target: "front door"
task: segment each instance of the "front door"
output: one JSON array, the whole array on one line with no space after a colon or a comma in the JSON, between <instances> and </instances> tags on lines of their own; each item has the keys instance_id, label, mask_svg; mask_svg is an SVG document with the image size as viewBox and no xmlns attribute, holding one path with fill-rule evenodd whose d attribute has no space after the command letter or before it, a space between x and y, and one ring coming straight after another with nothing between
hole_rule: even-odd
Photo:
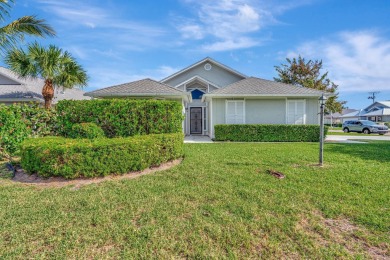
<instances>
[{"instance_id":1,"label":"front door","mask_svg":"<svg viewBox=\"0 0 390 260\"><path fill-rule=\"evenodd\" d=\"M190 134L202 134L202 108L200 107L194 107L190 108Z\"/></svg>"}]
</instances>

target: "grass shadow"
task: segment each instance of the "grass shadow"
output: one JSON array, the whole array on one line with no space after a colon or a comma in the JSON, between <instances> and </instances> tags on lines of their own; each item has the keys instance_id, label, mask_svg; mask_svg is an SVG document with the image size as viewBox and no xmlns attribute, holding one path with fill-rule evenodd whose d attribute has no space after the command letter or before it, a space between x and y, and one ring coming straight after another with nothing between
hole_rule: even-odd
<instances>
[{"instance_id":1,"label":"grass shadow","mask_svg":"<svg viewBox=\"0 0 390 260\"><path fill-rule=\"evenodd\" d=\"M333 153L337 153L347 155L351 155L358 158L366 160L372 160L377 161L382 163L389 162L390 154L390 142L371 141L364 144L338 144L334 143L330 145L327 145L326 150Z\"/></svg>"}]
</instances>

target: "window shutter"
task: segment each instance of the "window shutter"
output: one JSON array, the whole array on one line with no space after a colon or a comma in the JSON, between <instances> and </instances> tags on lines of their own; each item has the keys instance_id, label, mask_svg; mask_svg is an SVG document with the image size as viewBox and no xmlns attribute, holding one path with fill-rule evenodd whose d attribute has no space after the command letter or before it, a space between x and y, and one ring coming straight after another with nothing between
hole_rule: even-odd
<instances>
[{"instance_id":1,"label":"window shutter","mask_svg":"<svg viewBox=\"0 0 390 260\"><path fill-rule=\"evenodd\" d=\"M296 101L296 111L295 120L295 124L304 124L305 122L305 105L303 101Z\"/></svg>"},{"instance_id":2,"label":"window shutter","mask_svg":"<svg viewBox=\"0 0 390 260\"><path fill-rule=\"evenodd\" d=\"M244 124L244 101L237 101L235 102L236 104L236 114L235 123L238 124Z\"/></svg>"},{"instance_id":3,"label":"window shutter","mask_svg":"<svg viewBox=\"0 0 390 260\"><path fill-rule=\"evenodd\" d=\"M287 124L295 124L295 102L293 101L288 101L287 104L287 112L288 110L287 119Z\"/></svg>"},{"instance_id":4,"label":"window shutter","mask_svg":"<svg viewBox=\"0 0 390 260\"><path fill-rule=\"evenodd\" d=\"M306 115L305 108L305 101L303 100L290 100L288 101L287 102L287 124L305 124L305 119Z\"/></svg>"},{"instance_id":5,"label":"window shutter","mask_svg":"<svg viewBox=\"0 0 390 260\"><path fill-rule=\"evenodd\" d=\"M226 116L226 123L229 124L235 124L235 102L228 101L227 104L227 108L226 106L227 111Z\"/></svg>"},{"instance_id":6,"label":"window shutter","mask_svg":"<svg viewBox=\"0 0 390 260\"><path fill-rule=\"evenodd\" d=\"M245 105L244 101L227 101L226 106L226 123L229 124L244 124L245 120Z\"/></svg>"}]
</instances>

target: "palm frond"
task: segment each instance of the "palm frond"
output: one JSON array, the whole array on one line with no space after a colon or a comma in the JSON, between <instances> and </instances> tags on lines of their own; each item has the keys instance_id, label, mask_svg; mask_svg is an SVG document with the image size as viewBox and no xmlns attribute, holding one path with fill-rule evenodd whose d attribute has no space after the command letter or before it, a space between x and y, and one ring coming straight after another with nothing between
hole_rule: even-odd
<instances>
[{"instance_id":1,"label":"palm frond","mask_svg":"<svg viewBox=\"0 0 390 260\"><path fill-rule=\"evenodd\" d=\"M15 49L8 51L4 61L9 67L12 70L23 77L40 77L46 80L51 80L55 86L60 87L60 86L65 88L82 87L87 85L88 77L86 71L76 61L71 54L51 44L48 48L43 47L36 42L28 45L27 50L19 49Z\"/></svg>"},{"instance_id":2,"label":"palm frond","mask_svg":"<svg viewBox=\"0 0 390 260\"><path fill-rule=\"evenodd\" d=\"M46 23L45 20L37 19L36 16L24 16L0 28L0 47L3 51L10 48L15 47L18 42L23 41L25 35L43 37L50 36L54 36L55 32L53 28Z\"/></svg>"},{"instance_id":3,"label":"palm frond","mask_svg":"<svg viewBox=\"0 0 390 260\"><path fill-rule=\"evenodd\" d=\"M21 34L27 34L33 36L45 37L48 36L53 36L56 34L54 29L49 25L43 19L39 19L38 20L36 16L26 16L19 18L4 26L0 28L1 33L14 34L16 35Z\"/></svg>"},{"instance_id":4,"label":"palm frond","mask_svg":"<svg viewBox=\"0 0 390 260\"><path fill-rule=\"evenodd\" d=\"M6 16L7 18L9 15L9 10L11 6L11 3L15 2L12 0L0 0L0 21L4 21Z\"/></svg>"}]
</instances>

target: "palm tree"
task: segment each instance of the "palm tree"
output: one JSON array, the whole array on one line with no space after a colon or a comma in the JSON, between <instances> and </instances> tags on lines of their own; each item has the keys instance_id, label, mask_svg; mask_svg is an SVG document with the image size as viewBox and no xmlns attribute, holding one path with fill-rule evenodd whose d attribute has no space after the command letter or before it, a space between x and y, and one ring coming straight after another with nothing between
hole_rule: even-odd
<instances>
[{"instance_id":1,"label":"palm tree","mask_svg":"<svg viewBox=\"0 0 390 260\"><path fill-rule=\"evenodd\" d=\"M45 83L42 90L42 94L45 101L45 108L50 108L54 94L55 87L72 88L77 86L82 87L87 85L88 77L85 71L75 60L71 55L71 54L53 45L46 48L41 46L36 42L27 46L27 51L20 49L13 49L8 52L5 58L5 62L9 67L10 69L23 78L43 78Z\"/></svg>"},{"instance_id":2,"label":"palm tree","mask_svg":"<svg viewBox=\"0 0 390 260\"><path fill-rule=\"evenodd\" d=\"M24 39L24 36L39 36L37 37L54 36L55 32L52 27L45 23L45 20L39 19L35 16L24 16L5 25L0 27L0 51L3 53L8 49L16 46L16 44ZM0 23L4 22L6 17L9 17L9 10L11 7L11 3L15 2L12 0L0 0Z\"/></svg>"}]
</instances>

